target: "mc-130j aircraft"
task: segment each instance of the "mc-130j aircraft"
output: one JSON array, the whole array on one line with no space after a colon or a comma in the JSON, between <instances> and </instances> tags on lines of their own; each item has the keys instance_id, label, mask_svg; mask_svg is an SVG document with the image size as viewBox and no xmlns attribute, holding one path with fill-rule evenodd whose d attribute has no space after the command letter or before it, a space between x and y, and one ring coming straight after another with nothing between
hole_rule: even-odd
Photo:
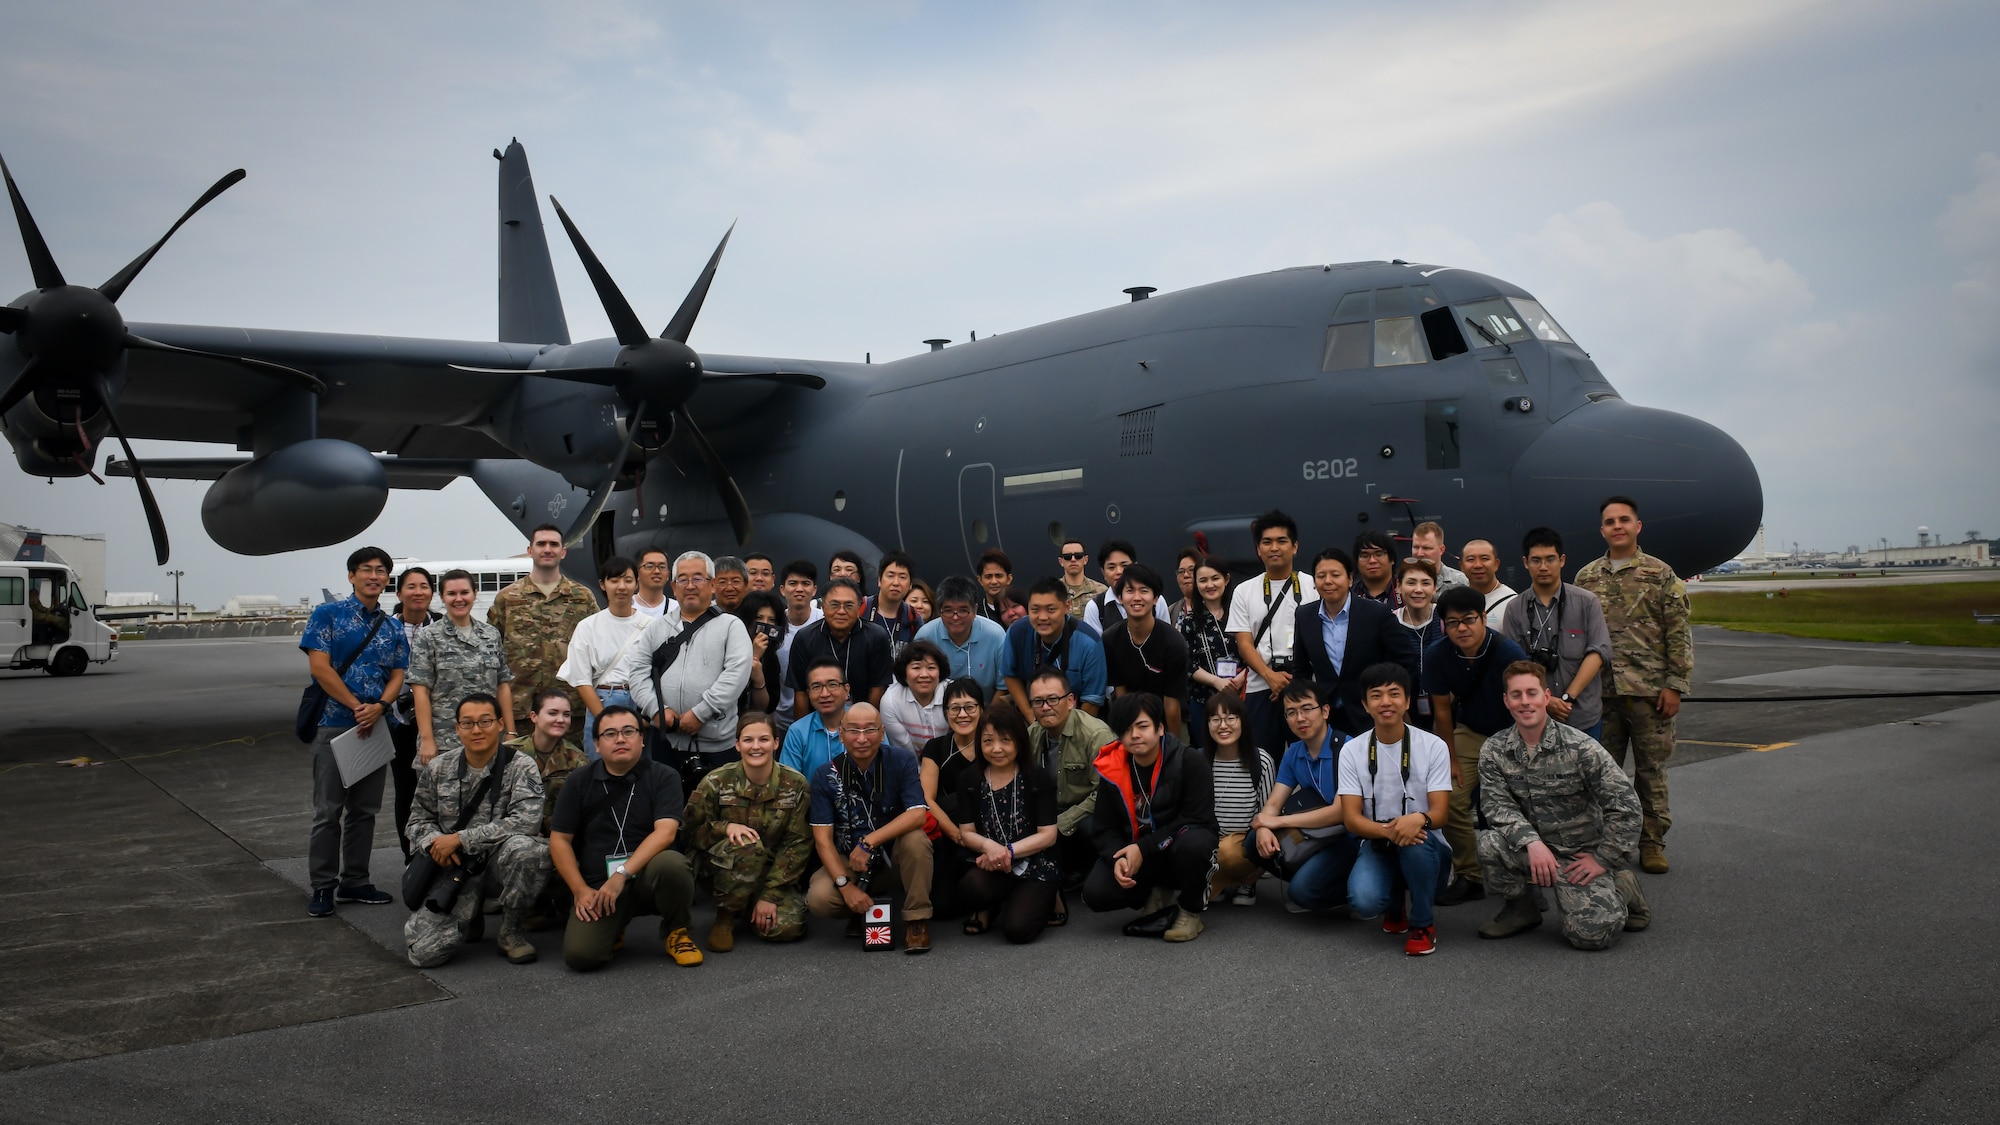
<instances>
[{"instance_id":1,"label":"mc-130j aircraft","mask_svg":"<svg viewBox=\"0 0 2000 1125\"><path fill-rule=\"evenodd\" d=\"M911 551L934 576L966 568L988 547L1005 547L1029 567L1062 538L1124 537L1159 562L1190 541L1249 564L1251 517L1274 506L1294 514L1309 548L1435 518L1457 538L1491 537L1507 559L1524 529L1544 523L1563 531L1579 559L1593 553L1599 500L1623 492L1642 504L1646 547L1687 575L1727 560L1752 538L1762 514L1761 482L1746 452L1720 429L1690 417L1626 402L1546 310L1519 286L1468 270L1399 261L1300 266L1155 296L1144 286L1116 306L875 365L697 353L688 343L729 236L657 336L630 305L571 217L550 199L617 336L571 343L524 148L499 150L499 342L454 341L124 322L114 303L181 223L245 174L225 175L146 252L94 290L67 281L10 174L5 179L36 287L0 310L0 420L22 471L34 477L93 476L99 444L115 436L126 456L106 471L134 478L163 565L169 538L146 478L212 479L201 510L210 537L235 553L268 554L349 541L373 524L391 488L436 488L469 476L519 529L551 521L568 528L573 572L643 545L825 559L836 549ZM128 437L235 443L241 457L138 460Z\"/></svg>"}]
</instances>

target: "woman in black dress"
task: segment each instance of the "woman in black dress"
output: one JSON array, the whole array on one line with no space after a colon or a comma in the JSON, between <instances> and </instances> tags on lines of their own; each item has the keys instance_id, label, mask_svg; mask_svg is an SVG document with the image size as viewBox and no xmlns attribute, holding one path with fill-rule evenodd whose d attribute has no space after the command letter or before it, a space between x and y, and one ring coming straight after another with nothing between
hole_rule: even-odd
<instances>
[{"instance_id":1,"label":"woman in black dress","mask_svg":"<svg viewBox=\"0 0 2000 1125\"><path fill-rule=\"evenodd\" d=\"M1062 875L1052 850L1058 837L1055 779L1025 756L1029 744L1027 726L1009 701L1002 699L989 709L978 727L982 764L959 790L959 828L964 847L974 856L973 867L961 878L959 898L972 913L964 929L969 935L986 931L992 914L1010 944L1031 943L1047 926L1057 898Z\"/></svg>"}]
</instances>

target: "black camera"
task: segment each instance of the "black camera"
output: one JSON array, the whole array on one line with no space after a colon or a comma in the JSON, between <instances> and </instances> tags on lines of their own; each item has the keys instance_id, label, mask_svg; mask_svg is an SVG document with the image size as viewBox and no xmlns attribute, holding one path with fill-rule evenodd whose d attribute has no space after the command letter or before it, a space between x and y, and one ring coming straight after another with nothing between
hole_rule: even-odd
<instances>
[{"instance_id":1,"label":"black camera","mask_svg":"<svg viewBox=\"0 0 2000 1125\"><path fill-rule=\"evenodd\" d=\"M1529 648L1528 653L1530 658L1541 665L1550 676L1555 676L1558 672L1560 661L1559 653L1553 649Z\"/></svg>"},{"instance_id":2,"label":"black camera","mask_svg":"<svg viewBox=\"0 0 2000 1125\"><path fill-rule=\"evenodd\" d=\"M753 623L754 630L773 642L778 639L780 632L779 626L769 622L758 621Z\"/></svg>"},{"instance_id":3,"label":"black camera","mask_svg":"<svg viewBox=\"0 0 2000 1125\"><path fill-rule=\"evenodd\" d=\"M1289 656L1275 656L1267 662L1271 671L1289 675L1293 670L1295 665L1294 658Z\"/></svg>"}]
</instances>

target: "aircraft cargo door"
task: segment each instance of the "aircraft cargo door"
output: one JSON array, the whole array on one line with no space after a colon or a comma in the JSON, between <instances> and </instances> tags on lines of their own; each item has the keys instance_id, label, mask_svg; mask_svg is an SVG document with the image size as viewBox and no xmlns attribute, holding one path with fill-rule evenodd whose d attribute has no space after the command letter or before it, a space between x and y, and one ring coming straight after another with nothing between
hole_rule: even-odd
<instances>
[{"instance_id":1,"label":"aircraft cargo door","mask_svg":"<svg viewBox=\"0 0 2000 1125\"><path fill-rule=\"evenodd\" d=\"M995 468L991 462L964 465L959 472L958 505L959 527L966 558L967 573L977 574L977 558L988 549L1002 546L997 519L997 482Z\"/></svg>"}]
</instances>

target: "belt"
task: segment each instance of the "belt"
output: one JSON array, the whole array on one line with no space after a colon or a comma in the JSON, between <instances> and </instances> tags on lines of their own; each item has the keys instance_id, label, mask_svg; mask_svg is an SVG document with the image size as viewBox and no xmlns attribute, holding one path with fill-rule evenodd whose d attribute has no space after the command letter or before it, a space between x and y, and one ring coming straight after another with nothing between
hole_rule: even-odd
<instances>
[{"instance_id":1,"label":"belt","mask_svg":"<svg viewBox=\"0 0 2000 1125\"><path fill-rule=\"evenodd\" d=\"M624 684L618 684L614 685L594 685L594 690L601 691L625 691L629 690L628 685Z\"/></svg>"}]
</instances>

